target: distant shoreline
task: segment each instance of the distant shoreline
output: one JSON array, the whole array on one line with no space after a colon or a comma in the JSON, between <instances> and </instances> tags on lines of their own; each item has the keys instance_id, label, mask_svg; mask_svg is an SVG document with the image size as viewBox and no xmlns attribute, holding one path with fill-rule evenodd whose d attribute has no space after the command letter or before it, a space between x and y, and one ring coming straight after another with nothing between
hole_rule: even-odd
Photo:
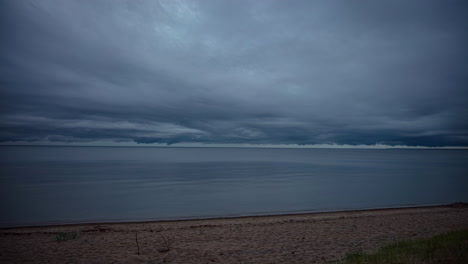
<instances>
[{"instance_id":1,"label":"distant shoreline","mask_svg":"<svg viewBox=\"0 0 468 264\"><path fill-rule=\"evenodd\" d=\"M388 145L322 145L254 145L247 146L243 145L184 145L171 144L171 145L162 144L158 145L104 145L85 145L73 144L69 145L59 144L6 144L0 143L0 147L8 146L11 147L99 147L122 148L175 148L179 149L188 148L227 149L344 149L357 150L355 149L364 150L366 149L371 150L468 150L468 146L412 146L398 145L394 146Z\"/></svg>"}]
</instances>

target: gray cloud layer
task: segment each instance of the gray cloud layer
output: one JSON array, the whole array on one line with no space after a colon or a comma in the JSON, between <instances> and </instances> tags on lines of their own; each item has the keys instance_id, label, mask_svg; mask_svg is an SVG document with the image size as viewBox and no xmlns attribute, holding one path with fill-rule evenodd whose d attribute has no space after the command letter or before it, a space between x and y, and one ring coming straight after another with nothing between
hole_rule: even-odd
<instances>
[{"instance_id":1,"label":"gray cloud layer","mask_svg":"<svg viewBox=\"0 0 468 264\"><path fill-rule=\"evenodd\" d=\"M464 1L340 1L60 1L11 1L0 2L0 104L0 141L31 141L84 142L98 140L111 140L116 142L161 143L191 142L218 143L292 144L394 144L435 146L468 145L468 24L468 4Z\"/></svg>"}]
</instances>

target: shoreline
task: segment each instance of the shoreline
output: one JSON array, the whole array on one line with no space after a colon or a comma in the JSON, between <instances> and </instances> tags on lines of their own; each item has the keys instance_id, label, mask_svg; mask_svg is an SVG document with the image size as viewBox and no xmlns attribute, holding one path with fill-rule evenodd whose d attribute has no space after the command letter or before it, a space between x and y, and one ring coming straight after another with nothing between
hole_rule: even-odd
<instances>
[{"instance_id":1,"label":"shoreline","mask_svg":"<svg viewBox=\"0 0 468 264\"><path fill-rule=\"evenodd\" d=\"M193 221L203 221L220 220L241 219L258 218L279 217L310 216L325 214L331 214L329 215L344 213L375 212L380 211L395 210L416 209L446 207L468 207L468 203L464 202L447 203L424 205L408 205L384 207L342 210L320 211L288 212L282 213L268 213L256 215L252 214L228 216L214 216L200 217L194 216L182 217L178 219L171 219L132 221L92 221L94 220L88 221L69 223L64 223L60 224L58 223L18 226L10 226L0 227L0 230L38 228L45 227L43 228L52 227L50 228L59 227L81 226L96 225L109 225L132 224L146 224L171 223Z\"/></svg>"},{"instance_id":2,"label":"shoreline","mask_svg":"<svg viewBox=\"0 0 468 264\"><path fill-rule=\"evenodd\" d=\"M452 231L468 229L468 203L454 203L444 205L345 211L298 214L258 216L227 218L115 223L93 223L66 225L23 227L0 229L0 263L183 263L321 263L339 260L349 252L361 251L372 252L384 245L406 239L426 238ZM78 235L64 240L57 240L59 234L73 234Z\"/></svg>"},{"instance_id":3,"label":"shoreline","mask_svg":"<svg viewBox=\"0 0 468 264\"><path fill-rule=\"evenodd\" d=\"M290 146L286 145L286 146L281 145L269 146L256 145L250 146L208 146L210 145L192 146L166 145L166 144L154 146L142 146L138 144L134 145L82 145L50 144L10 144L0 144L0 147L4 146L23 147L85 147L108 148L106 147L115 148L190 148L204 148L223 149L221 148L230 149L356 149L363 150L367 149L374 150L393 150L391 149L401 150L467 150L468 146L426 146L396 145L336 145L312 145L304 146L300 145Z\"/></svg>"}]
</instances>

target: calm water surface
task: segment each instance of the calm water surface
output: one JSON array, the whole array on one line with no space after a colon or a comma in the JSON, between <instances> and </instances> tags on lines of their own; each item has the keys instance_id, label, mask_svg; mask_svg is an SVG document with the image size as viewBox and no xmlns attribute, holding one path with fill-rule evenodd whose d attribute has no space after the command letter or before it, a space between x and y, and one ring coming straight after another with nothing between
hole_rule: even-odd
<instances>
[{"instance_id":1,"label":"calm water surface","mask_svg":"<svg viewBox=\"0 0 468 264\"><path fill-rule=\"evenodd\" d=\"M0 226L8 226L105 221L130 221L266 214L279 213L323 211L416 205L437 204L468 200L468 150L393 150L319 149L252 149L218 148L138 148L116 147L45 147L1 146L0 154Z\"/></svg>"}]
</instances>

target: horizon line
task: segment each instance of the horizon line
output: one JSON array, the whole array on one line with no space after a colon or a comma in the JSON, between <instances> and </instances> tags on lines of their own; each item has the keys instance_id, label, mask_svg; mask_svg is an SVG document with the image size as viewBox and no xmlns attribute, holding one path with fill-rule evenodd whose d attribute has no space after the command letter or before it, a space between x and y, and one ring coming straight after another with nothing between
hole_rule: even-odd
<instances>
[{"instance_id":1,"label":"horizon line","mask_svg":"<svg viewBox=\"0 0 468 264\"><path fill-rule=\"evenodd\" d=\"M71 147L132 147L151 148L149 147L158 148L260 148L309 149L468 149L468 146L421 146L399 145L373 144L358 144L354 145L350 144L337 144L333 143L327 144L312 144L308 145L290 144L251 144L243 143L239 144L221 143L180 143L170 144L152 143L144 144L146 143L123 142L100 141L96 142L73 142L69 143L57 142L1 142L0 146L28 146Z\"/></svg>"}]
</instances>

